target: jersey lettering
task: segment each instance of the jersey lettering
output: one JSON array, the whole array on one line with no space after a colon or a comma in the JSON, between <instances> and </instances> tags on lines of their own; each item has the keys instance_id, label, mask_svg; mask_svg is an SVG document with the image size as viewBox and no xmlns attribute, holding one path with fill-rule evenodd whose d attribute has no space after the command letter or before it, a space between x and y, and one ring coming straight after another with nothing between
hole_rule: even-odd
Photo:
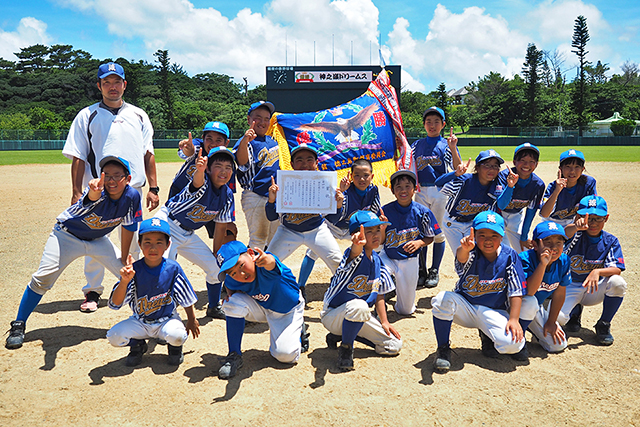
<instances>
[{"instance_id":1,"label":"jersey lettering","mask_svg":"<svg viewBox=\"0 0 640 427\"><path fill-rule=\"evenodd\" d=\"M265 295L261 294L256 294L258 295L252 295L252 299L253 298L257 300L262 302L266 302L270 297L270 295L269 294Z\"/></svg>"},{"instance_id":2,"label":"jersey lettering","mask_svg":"<svg viewBox=\"0 0 640 427\"><path fill-rule=\"evenodd\" d=\"M420 232L416 227L404 230L402 230L398 233L395 229L388 230L386 233L386 237L385 246L388 248L396 248L402 246L406 243L415 240L420 236Z\"/></svg>"},{"instance_id":3,"label":"jersey lettering","mask_svg":"<svg viewBox=\"0 0 640 427\"><path fill-rule=\"evenodd\" d=\"M210 211L206 210L204 206L197 204L192 209L186 216L194 223L203 222L207 223L207 222L211 221L218 215L219 211Z\"/></svg>"},{"instance_id":4,"label":"jersey lettering","mask_svg":"<svg viewBox=\"0 0 640 427\"><path fill-rule=\"evenodd\" d=\"M172 299L171 295L167 292L153 297L149 299L145 296L137 301L137 310L138 314L142 317L147 317L153 313L159 310L164 306L172 303Z\"/></svg>"},{"instance_id":5,"label":"jersey lettering","mask_svg":"<svg viewBox=\"0 0 640 427\"><path fill-rule=\"evenodd\" d=\"M573 207L569 209L558 210L551 215L559 219L564 219L573 218L576 214L578 209L578 205Z\"/></svg>"},{"instance_id":6,"label":"jersey lettering","mask_svg":"<svg viewBox=\"0 0 640 427\"><path fill-rule=\"evenodd\" d=\"M86 224L89 228L93 229L97 229L99 230L107 228L116 227L123 221L123 218L115 218L110 220L102 221L102 217L101 217L94 213L93 213L83 218L82 222Z\"/></svg>"},{"instance_id":7,"label":"jersey lettering","mask_svg":"<svg viewBox=\"0 0 640 427\"><path fill-rule=\"evenodd\" d=\"M353 278L351 282L347 285L347 289L359 297L364 297L362 296L368 295L375 291L377 293L379 286L374 286L374 280L369 281L369 275L358 275Z\"/></svg>"},{"instance_id":8,"label":"jersey lettering","mask_svg":"<svg viewBox=\"0 0 640 427\"><path fill-rule=\"evenodd\" d=\"M498 293L504 291L507 285L503 278L484 280L479 280L479 276L475 275L468 275L465 279L461 286L469 296L475 297L490 293Z\"/></svg>"},{"instance_id":9,"label":"jersey lettering","mask_svg":"<svg viewBox=\"0 0 640 427\"><path fill-rule=\"evenodd\" d=\"M529 206L530 202L529 200L522 200L512 199L510 203L506 206L504 210L512 210L510 209L516 210L520 210Z\"/></svg>"},{"instance_id":10,"label":"jersey lettering","mask_svg":"<svg viewBox=\"0 0 640 427\"><path fill-rule=\"evenodd\" d=\"M578 274L589 274L593 270L597 268L604 268L604 260L584 260L583 255L575 255L571 257L571 268L573 273Z\"/></svg>"},{"instance_id":11,"label":"jersey lettering","mask_svg":"<svg viewBox=\"0 0 640 427\"><path fill-rule=\"evenodd\" d=\"M300 214L289 213L285 214L285 219L287 223L294 225L299 225L309 220L318 216L318 214Z\"/></svg>"},{"instance_id":12,"label":"jersey lettering","mask_svg":"<svg viewBox=\"0 0 640 427\"><path fill-rule=\"evenodd\" d=\"M552 292L559 287L560 283L560 282L551 283L551 284L546 283L543 281L540 286L538 291Z\"/></svg>"},{"instance_id":13,"label":"jersey lettering","mask_svg":"<svg viewBox=\"0 0 640 427\"><path fill-rule=\"evenodd\" d=\"M475 215L479 213L489 209L491 207L485 203L473 203L467 199L459 200L457 207L455 208L458 215L463 216Z\"/></svg>"},{"instance_id":14,"label":"jersey lettering","mask_svg":"<svg viewBox=\"0 0 640 427\"><path fill-rule=\"evenodd\" d=\"M434 167L435 166L442 166L442 160L437 156L420 156L415 160L416 162L416 169L419 171L423 170L425 167L430 166Z\"/></svg>"},{"instance_id":15,"label":"jersey lettering","mask_svg":"<svg viewBox=\"0 0 640 427\"><path fill-rule=\"evenodd\" d=\"M261 149L258 154L258 158L262 168L267 167L272 167L279 159L279 155L278 146L275 146L270 149L265 148Z\"/></svg>"}]
</instances>

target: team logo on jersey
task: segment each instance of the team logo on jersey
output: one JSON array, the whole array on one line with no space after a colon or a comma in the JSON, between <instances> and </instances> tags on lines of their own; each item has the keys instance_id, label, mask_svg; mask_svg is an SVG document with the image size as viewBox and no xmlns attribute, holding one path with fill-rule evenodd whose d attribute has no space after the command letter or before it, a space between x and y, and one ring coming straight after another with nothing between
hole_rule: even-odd
<instances>
[{"instance_id":1,"label":"team logo on jersey","mask_svg":"<svg viewBox=\"0 0 640 427\"><path fill-rule=\"evenodd\" d=\"M197 168L194 163L193 165L192 165L188 168L186 172L186 176L190 177L192 180L194 175L197 170Z\"/></svg>"},{"instance_id":2,"label":"team logo on jersey","mask_svg":"<svg viewBox=\"0 0 640 427\"><path fill-rule=\"evenodd\" d=\"M392 248L396 248L402 246L406 243L410 241L415 240L420 237L420 232L416 227L408 229L399 231L399 232L395 229L387 230L386 234L385 247Z\"/></svg>"},{"instance_id":3,"label":"team logo on jersey","mask_svg":"<svg viewBox=\"0 0 640 427\"><path fill-rule=\"evenodd\" d=\"M173 300L169 292L168 292L148 298L149 297L145 295L137 300L137 311L140 316L146 317L160 310L163 306L171 304Z\"/></svg>"},{"instance_id":4,"label":"team logo on jersey","mask_svg":"<svg viewBox=\"0 0 640 427\"><path fill-rule=\"evenodd\" d=\"M270 294L265 295L261 294L256 294L258 295L252 295L252 298L256 300L261 302L265 302L270 298Z\"/></svg>"},{"instance_id":5,"label":"team logo on jersey","mask_svg":"<svg viewBox=\"0 0 640 427\"><path fill-rule=\"evenodd\" d=\"M571 267L572 273L579 274L589 274L593 270L597 268L604 268L604 260L585 260L582 255L573 255L571 258Z\"/></svg>"},{"instance_id":6,"label":"team logo on jersey","mask_svg":"<svg viewBox=\"0 0 640 427\"><path fill-rule=\"evenodd\" d=\"M292 213L288 213L284 214L284 219L285 219L287 223L294 225L299 225L309 220L318 216L318 214L303 214Z\"/></svg>"},{"instance_id":7,"label":"team logo on jersey","mask_svg":"<svg viewBox=\"0 0 640 427\"><path fill-rule=\"evenodd\" d=\"M485 203L473 203L467 199L463 199L458 201L457 207L455 208L458 216L466 216L475 215L486 210L489 210L490 206Z\"/></svg>"},{"instance_id":8,"label":"team logo on jersey","mask_svg":"<svg viewBox=\"0 0 640 427\"><path fill-rule=\"evenodd\" d=\"M569 209L565 209L556 211L552 216L559 219L565 219L574 217L577 212L578 208L577 204L576 206L573 207Z\"/></svg>"},{"instance_id":9,"label":"team logo on jersey","mask_svg":"<svg viewBox=\"0 0 640 427\"><path fill-rule=\"evenodd\" d=\"M204 222L206 223L211 221L218 216L220 211L216 211L206 210L204 206L196 204L188 214L186 215L188 219L195 223Z\"/></svg>"},{"instance_id":10,"label":"team logo on jersey","mask_svg":"<svg viewBox=\"0 0 640 427\"><path fill-rule=\"evenodd\" d=\"M443 166L442 160L436 156L419 156L416 160L416 168L419 172L428 166L435 167Z\"/></svg>"},{"instance_id":11,"label":"team logo on jersey","mask_svg":"<svg viewBox=\"0 0 640 427\"><path fill-rule=\"evenodd\" d=\"M94 213L91 214L83 218L82 221L84 223L90 228L96 230L100 230L110 228L114 228L118 226L123 220L123 218L116 218L104 221L102 221L102 217Z\"/></svg>"},{"instance_id":12,"label":"team logo on jersey","mask_svg":"<svg viewBox=\"0 0 640 427\"><path fill-rule=\"evenodd\" d=\"M274 166L279 159L279 153L278 146L275 146L270 149L264 148L259 151L258 156L259 163L260 163L262 168L266 167L270 167Z\"/></svg>"},{"instance_id":13,"label":"team logo on jersey","mask_svg":"<svg viewBox=\"0 0 640 427\"><path fill-rule=\"evenodd\" d=\"M539 291L541 291L552 292L559 287L559 283L561 282L549 283L551 284L545 283L544 281L540 284Z\"/></svg>"},{"instance_id":14,"label":"team logo on jersey","mask_svg":"<svg viewBox=\"0 0 640 427\"><path fill-rule=\"evenodd\" d=\"M349 292L358 296L358 297L362 297L370 294L373 292L378 292L380 285L380 280L376 279L368 280L370 276L366 275L359 275L354 277L351 281L346 287Z\"/></svg>"},{"instance_id":15,"label":"team logo on jersey","mask_svg":"<svg viewBox=\"0 0 640 427\"><path fill-rule=\"evenodd\" d=\"M501 293L507 286L505 279L503 278L484 280L479 280L479 276L475 275L469 275L461 285L463 291L472 297L476 297L492 293Z\"/></svg>"}]
</instances>

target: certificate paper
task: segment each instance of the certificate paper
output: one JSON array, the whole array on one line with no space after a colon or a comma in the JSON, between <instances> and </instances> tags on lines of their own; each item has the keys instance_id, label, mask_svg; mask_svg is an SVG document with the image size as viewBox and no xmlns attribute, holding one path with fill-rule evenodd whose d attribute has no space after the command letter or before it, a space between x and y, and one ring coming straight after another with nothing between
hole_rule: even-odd
<instances>
[{"instance_id":1,"label":"certificate paper","mask_svg":"<svg viewBox=\"0 0 640 427\"><path fill-rule=\"evenodd\" d=\"M293 171L277 170L277 182L279 189L276 199L276 211L279 213L305 213L332 214L337 212L337 206L335 198L335 193L337 186L337 173L334 171Z\"/></svg>"}]
</instances>

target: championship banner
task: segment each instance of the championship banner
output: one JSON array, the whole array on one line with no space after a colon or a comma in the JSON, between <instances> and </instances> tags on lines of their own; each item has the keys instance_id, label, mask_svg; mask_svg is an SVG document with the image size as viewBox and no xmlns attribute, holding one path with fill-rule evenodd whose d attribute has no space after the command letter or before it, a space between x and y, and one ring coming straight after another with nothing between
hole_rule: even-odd
<instances>
[{"instance_id":1,"label":"championship banner","mask_svg":"<svg viewBox=\"0 0 640 427\"><path fill-rule=\"evenodd\" d=\"M376 80L371 83L366 93L350 102L329 109L316 112L295 114L274 113L268 133L279 143L280 169L291 170L290 159L290 151L302 142L318 149L318 170L323 171L338 171L338 181L349 172L352 164L356 159L365 158L373 163L374 185L389 185L389 177L399 168L412 167L411 151L404 134L400 112L395 90L391 85L386 72L381 72Z\"/></svg>"}]
</instances>

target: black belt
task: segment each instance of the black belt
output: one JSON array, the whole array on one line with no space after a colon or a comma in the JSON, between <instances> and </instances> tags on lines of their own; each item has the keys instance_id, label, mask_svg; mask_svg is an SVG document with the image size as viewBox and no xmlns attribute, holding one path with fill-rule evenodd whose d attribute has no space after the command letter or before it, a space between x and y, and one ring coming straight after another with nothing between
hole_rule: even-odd
<instances>
[{"instance_id":1,"label":"black belt","mask_svg":"<svg viewBox=\"0 0 640 427\"><path fill-rule=\"evenodd\" d=\"M92 241L96 239L94 238L83 238L78 236L69 230L65 225L58 221L57 224L61 229L75 237L80 240L87 241Z\"/></svg>"},{"instance_id":2,"label":"black belt","mask_svg":"<svg viewBox=\"0 0 640 427\"><path fill-rule=\"evenodd\" d=\"M172 220L175 223L181 228L186 231L193 232L193 230L186 227L181 224L180 221L175 218L172 213L168 213L168 218Z\"/></svg>"}]
</instances>

